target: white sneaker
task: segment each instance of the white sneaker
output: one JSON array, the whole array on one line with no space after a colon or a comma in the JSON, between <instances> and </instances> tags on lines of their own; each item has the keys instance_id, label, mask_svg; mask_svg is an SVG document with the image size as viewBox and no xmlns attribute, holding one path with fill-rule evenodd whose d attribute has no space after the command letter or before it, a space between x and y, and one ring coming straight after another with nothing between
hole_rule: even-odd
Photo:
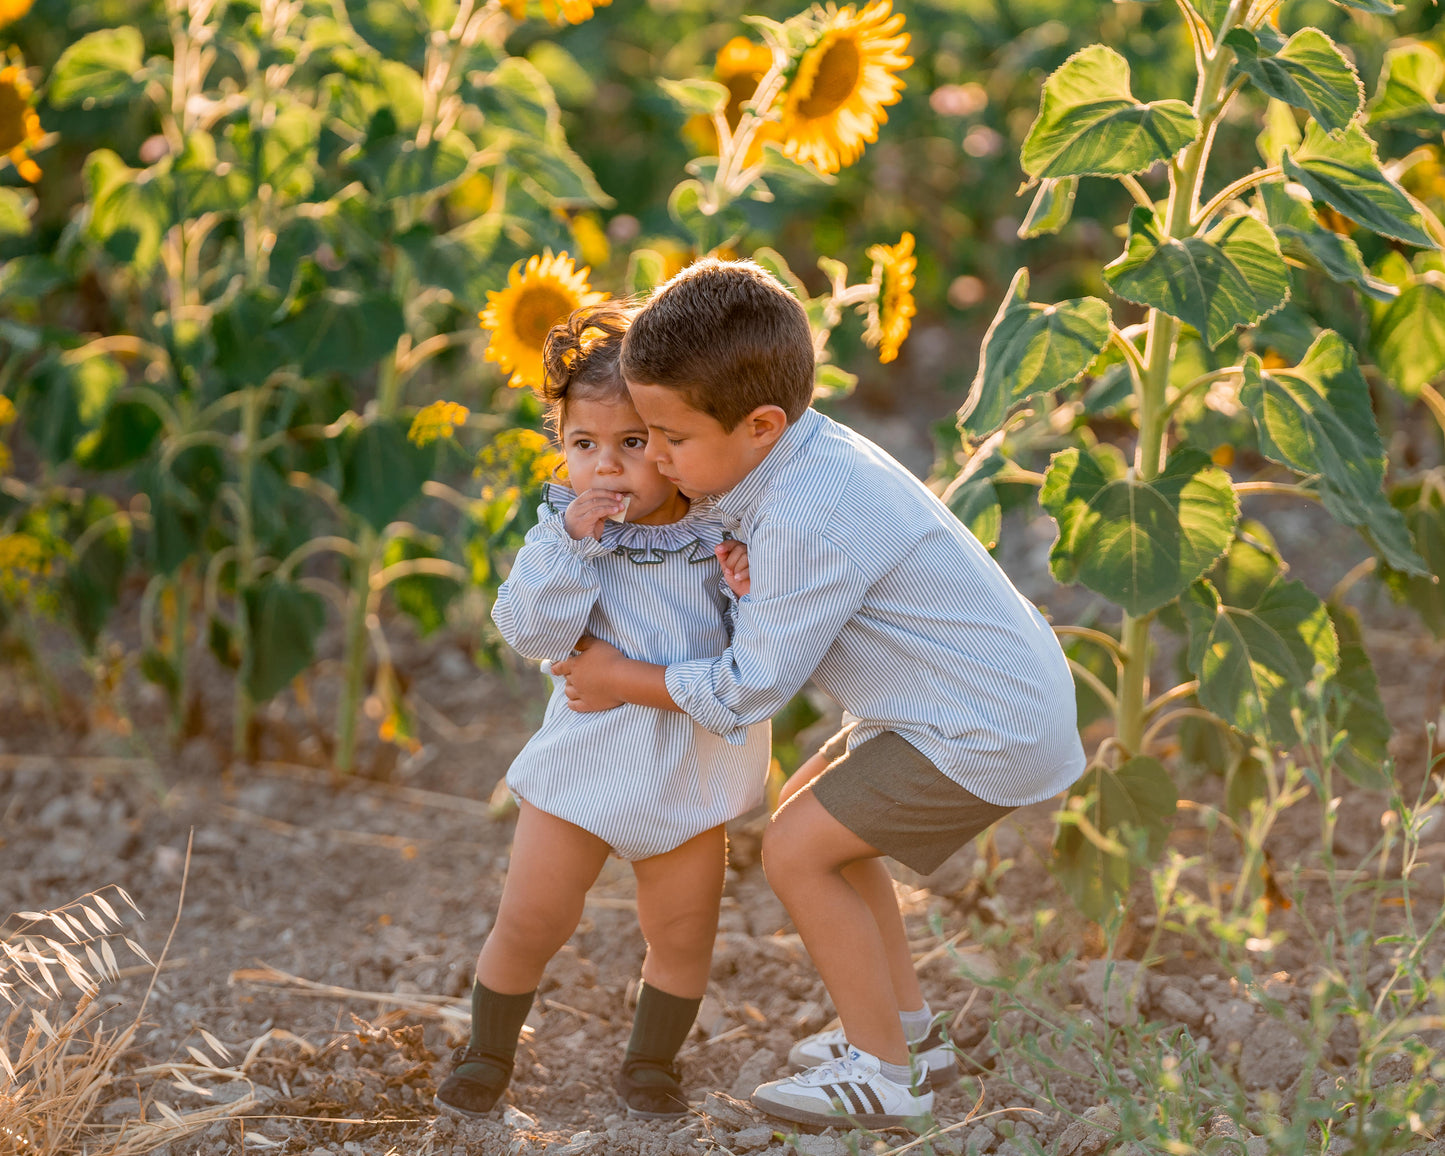
<instances>
[{"instance_id":1,"label":"white sneaker","mask_svg":"<svg viewBox=\"0 0 1445 1156\"><path fill-rule=\"evenodd\" d=\"M912 1058L924 1068L930 1087L937 1089L951 1084L958 1079L958 1067L955 1054L945 1041L942 1030L947 1013L942 1013L935 1017L929 1032L922 1040L909 1042L908 1046ZM792 1047L787 1061L798 1069L811 1067L845 1056L849 1049L844 1031L840 1028L820 1032L799 1041Z\"/></svg>"},{"instance_id":2,"label":"white sneaker","mask_svg":"<svg viewBox=\"0 0 1445 1156\"><path fill-rule=\"evenodd\" d=\"M931 1112L934 1093L921 1084L916 1088L907 1087L882 1076L878 1058L850 1046L845 1054L790 1077L761 1085L750 1097L753 1104L767 1114L787 1121L828 1126L844 1118L862 1126L873 1128L902 1127L917 1131L918 1118Z\"/></svg>"}]
</instances>

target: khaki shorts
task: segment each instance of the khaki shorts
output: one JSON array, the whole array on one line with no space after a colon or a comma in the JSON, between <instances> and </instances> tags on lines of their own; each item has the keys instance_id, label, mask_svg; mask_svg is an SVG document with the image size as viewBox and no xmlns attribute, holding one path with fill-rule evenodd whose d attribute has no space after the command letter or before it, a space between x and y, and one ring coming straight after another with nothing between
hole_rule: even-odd
<instances>
[{"instance_id":1,"label":"khaki shorts","mask_svg":"<svg viewBox=\"0 0 1445 1156\"><path fill-rule=\"evenodd\" d=\"M846 747L850 727L829 740L819 753L831 761L810 786L816 799L837 820L871 846L923 875L936 871L949 856L1016 807L987 803L944 775L935 765L902 737L887 731L849 751Z\"/></svg>"}]
</instances>

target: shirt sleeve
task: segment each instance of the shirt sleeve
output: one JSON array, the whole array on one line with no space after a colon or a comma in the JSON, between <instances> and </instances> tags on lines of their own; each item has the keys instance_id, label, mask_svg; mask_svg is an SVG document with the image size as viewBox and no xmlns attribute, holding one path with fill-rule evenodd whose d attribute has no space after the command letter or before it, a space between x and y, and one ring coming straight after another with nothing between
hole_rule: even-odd
<instances>
[{"instance_id":1,"label":"shirt sleeve","mask_svg":"<svg viewBox=\"0 0 1445 1156\"><path fill-rule=\"evenodd\" d=\"M526 536L509 575L500 588L491 615L507 643L526 658L559 662L569 656L583 633L598 596L599 582L593 559L611 551L594 538L574 539L565 531L562 513L550 514L544 506L543 518Z\"/></svg>"},{"instance_id":2,"label":"shirt sleeve","mask_svg":"<svg viewBox=\"0 0 1445 1156\"><path fill-rule=\"evenodd\" d=\"M749 547L752 560L752 591L734 604L731 645L722 657L671 664L666 671L666 686L675 704L705 728L737 746L745 741L747 725L771 718L806 683L843 628L859 609L870 584L853 559L839 546L811 530L785 526L760 526Z\"/></svg>"}]
</instances>

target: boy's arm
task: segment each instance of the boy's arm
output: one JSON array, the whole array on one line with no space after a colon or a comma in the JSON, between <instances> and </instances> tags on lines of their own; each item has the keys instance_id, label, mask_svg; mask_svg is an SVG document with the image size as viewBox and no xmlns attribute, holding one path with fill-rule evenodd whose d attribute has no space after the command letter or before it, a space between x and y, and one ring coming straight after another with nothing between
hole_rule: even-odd
<instances>
[{"instance_id":1,"label":"boy's arm","mask_svg":"<svg viewBox=\"0 0 1445 1156\"><path fill-rule=\"evenodd\" d=\"M501 586L491 615L507 643L526 658L556 661L569 657L582 634L598 596L598 579L592 559L608 551L594 538L573 539L566 531L561 513L548 516L529 532L506 581Z\"/></svg>"},{"instance_id":2,"label":"boy's arm","mask_svg":"<svg viewBox=\"0 0 1445 1156\"><path fill-rule=\"evenodd\" d=\"M747 725L773 716L806 682L845 624L855 615L869 586L868 580L844 550L812 531L783 526L761 526L749 547L754 558L752 592L738 602L732 644L720 658L677 663L665 668L628 659L606 644L594 644L556 671L568 679L568 695L575 710L602 710L623 701L686 712L703 727L736 743L745 741Z\"/></svg>"}]
</instances>

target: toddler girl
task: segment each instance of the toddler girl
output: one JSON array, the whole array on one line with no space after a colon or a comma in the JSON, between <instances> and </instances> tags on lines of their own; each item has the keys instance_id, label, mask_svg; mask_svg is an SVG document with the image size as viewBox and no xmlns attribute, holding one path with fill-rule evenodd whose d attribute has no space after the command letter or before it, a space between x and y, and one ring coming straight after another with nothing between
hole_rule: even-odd
<instances>
[{"instance_id":1,"label":"toddler girl","mask_svg":"<svg viewBox=\"0 0 1445 1156\"><path fill-rule=\"evenodd\" d=\"M564 681L557 677L544 721L507 772L520 811L497 919L477 960L470 1043L454 1055L454 1070L437 1091L437 1107L464 1117L491 1111L510 1079L516 1044L545 965L578 926L586 893L610 853L631 861L636 879L638 919L647 947L633 1029L615 1084L631 1116L677 1116L688 1110L674 1059L693 1023L708 976L725 871L725 822L760 803L770 752L769 723L752 726L743 745L730 745L680 713L629 704L594 714L570 710ZM720 561L737 596L747 591L742 547L724 542L721 528L644 459L648 433L630 400L619 366L620 346L632 312L615 302L577 311L549 333L544 349L545 396L571 488L553 485L492 611L507 642L524 656L549 663L564 660L584 633L611 643L630 656L661 664L717 656L729 646L729 601Z\"/></svg>"}]
</instances>

